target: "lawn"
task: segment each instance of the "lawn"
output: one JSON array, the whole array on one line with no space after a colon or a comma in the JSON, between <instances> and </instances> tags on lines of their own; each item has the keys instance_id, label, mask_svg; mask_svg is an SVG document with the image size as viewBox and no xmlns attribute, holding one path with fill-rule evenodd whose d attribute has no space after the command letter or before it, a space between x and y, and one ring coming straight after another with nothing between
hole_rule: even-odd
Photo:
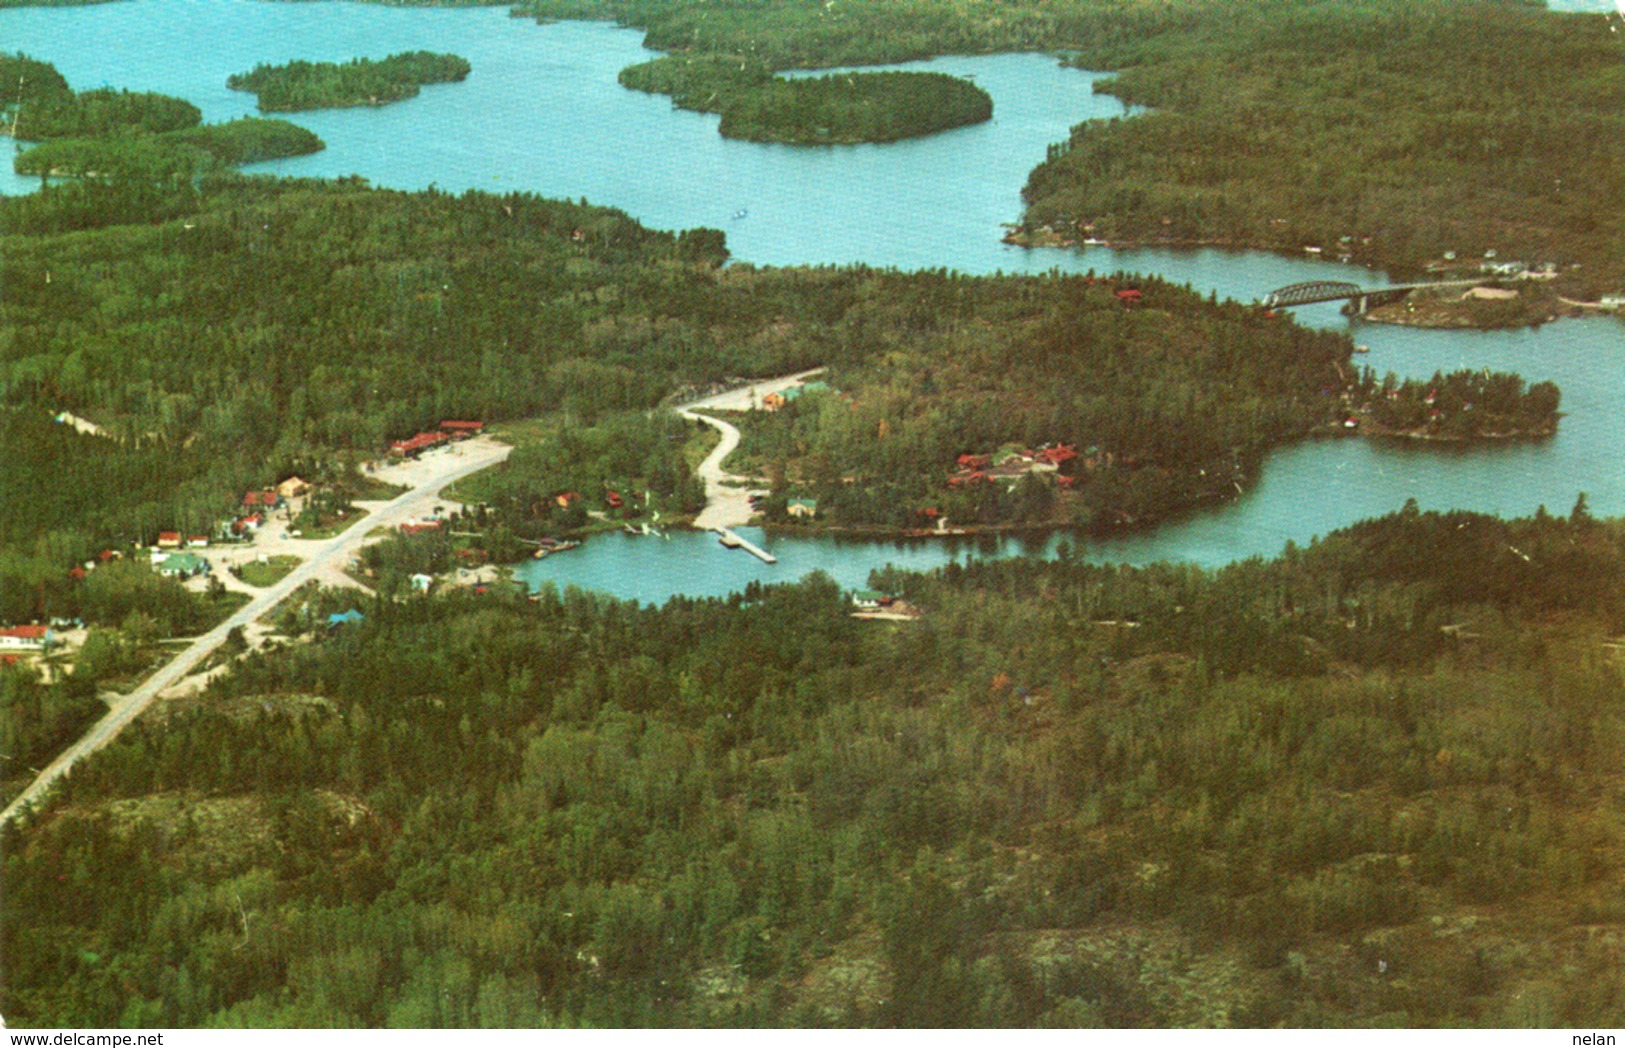
<instances>
[{"instance_id":1,"label":"lawn","mask_svg":"<svg viewBox=\"0 0 1625 1048\"><path fill-rule=\"evenodd\" d=\"M282 579L300 563L300 558L290 555L278 555L269 557L263 561L256 560L247 562L241 566L238 572L240 578L249 585L257 587L266 587L274 584Z\"/></svg>"}]
</instances>

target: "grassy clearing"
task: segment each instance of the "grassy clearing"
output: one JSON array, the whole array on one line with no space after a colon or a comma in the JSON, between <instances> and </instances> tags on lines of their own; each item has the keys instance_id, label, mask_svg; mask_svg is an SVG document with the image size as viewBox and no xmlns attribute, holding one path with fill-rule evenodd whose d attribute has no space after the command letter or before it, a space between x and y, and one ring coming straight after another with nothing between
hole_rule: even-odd
<instances>
[{"instance_id":1,"label":"grassy clearing","mask_svg":"<svg viewBox=\"0 0 1625 1048\"><path fill-rule=\"evenodd\" d=\"M268 558L264 561L251 561L242 565L237 571L238 577L249 585L262 588L273 585L282 579L301 562L301 558L290 555L276 555Z\"/></svg>"}]
</instances>

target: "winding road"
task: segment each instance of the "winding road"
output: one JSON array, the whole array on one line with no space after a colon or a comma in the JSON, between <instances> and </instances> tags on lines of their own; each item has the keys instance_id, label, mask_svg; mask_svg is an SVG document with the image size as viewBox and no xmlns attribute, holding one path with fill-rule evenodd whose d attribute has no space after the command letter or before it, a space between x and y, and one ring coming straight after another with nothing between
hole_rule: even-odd
<instances>
[{"instance_id":1,"label":"winding road","mask_svg":"<svg viewBox=\"0 0 1625 1048\"><path fill-rule=\"evenodd\" d=\"M799 385L826 369L819 368L760 382L703 398L677 408L678 414L685 418L701 422L718 430L723 435L721 440L695 471L706 483L707 504L692 523L695 528L705 530L731 528L748 523L754 512L749 503L750 485L759 484L757 480L728 473L722 467L722 463L738 446L742 435L735 426L712 415L702 413L702 409L741 411L759 409L761 397Z\"/></svg>"},{"instance_id":2,"label":"winding road","mask_svg":"<svg viewBox=\"0 0 1625 1048\"><path fill-rule=\"evenodd\" d=\"M449 452L442 452L432 476L398 497L372 508L345 531L328 540L310 543L301 551L307 558L279 582L259 592L251 601L189 645L132 692L111 702L109 712L37 775L36 779L0 813L0 823L7 822L38 803L76 762L111 742L124 728L144 712L161 693L183 679L224 641L231 630L257 620L308 581L322 579L340 571L377 528L392 529L413 518L426 515L435 505L444 486L504 460L512 448L483 438L457 445Z\"/></svg>"}]
</instances>

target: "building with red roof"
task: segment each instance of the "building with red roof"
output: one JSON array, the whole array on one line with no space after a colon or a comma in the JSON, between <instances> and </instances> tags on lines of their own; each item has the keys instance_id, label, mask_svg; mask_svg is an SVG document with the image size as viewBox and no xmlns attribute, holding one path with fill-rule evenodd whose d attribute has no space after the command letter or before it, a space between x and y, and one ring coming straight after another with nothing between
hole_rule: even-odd
<instances>
[{"instance_id":1,"label":"building with red roof","mask_svg":"<svg viewBox=\"0 0 1625 1048\"><path fill-rule=\"evenodd\" d=\"M49 627L42 625L22 625L0 628L0 648L11 649L41 650L51 643L52 635Z\"/></svg>"},{"instance_id":2,"label":"building with red roof","mask_svg":"<svg viewBox=\"0 0 1625 1048\"><path fill-rule=\"evenodd\" d=\"M393 442L390 447L391 454L400 457L408 457L415 458L424 451L444 445L450 439L446 433L438 431L421 432L410 438Z\"/></svg>"}]
</instances>

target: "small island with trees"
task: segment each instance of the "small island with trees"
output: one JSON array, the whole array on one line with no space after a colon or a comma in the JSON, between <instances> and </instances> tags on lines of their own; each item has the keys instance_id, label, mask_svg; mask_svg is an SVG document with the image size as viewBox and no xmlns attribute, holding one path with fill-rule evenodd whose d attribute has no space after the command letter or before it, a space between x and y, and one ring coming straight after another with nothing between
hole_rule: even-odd
<instances>
[{"instance_id":1,"label":"small island with trees","mask_svg":"<svg viewBox=\"0 0 1625 1048\"><path fill-rule=\"evenodd\" d=\"M965 80L942 73L908 72L843 73L808 79L787 79L776 76L768 64L738 57L677 55L664 57L624 69L617 78L623 86L636 90L670 95L677 108L720 114L723 137L804 145L891 142L982 122L992 118L993 100L984 90Z\"/></svg>"},{"instance_id":2,"label":"small island with trees","mask_svg":"<svg viewBox=\"0 0 1625 1048\"><path fill-rule=\"evenodd\" d=\"M251 72L228 77L227 87L257 94L259 110L267 112L287 112L368 105L378 106L415 97L423 84L463 81L472 69L468 61L460 56L416 51L395 54L381 60L354 59L346 63L295 61L279 66L259 64Z\"/></svg>"}]
</instances>

